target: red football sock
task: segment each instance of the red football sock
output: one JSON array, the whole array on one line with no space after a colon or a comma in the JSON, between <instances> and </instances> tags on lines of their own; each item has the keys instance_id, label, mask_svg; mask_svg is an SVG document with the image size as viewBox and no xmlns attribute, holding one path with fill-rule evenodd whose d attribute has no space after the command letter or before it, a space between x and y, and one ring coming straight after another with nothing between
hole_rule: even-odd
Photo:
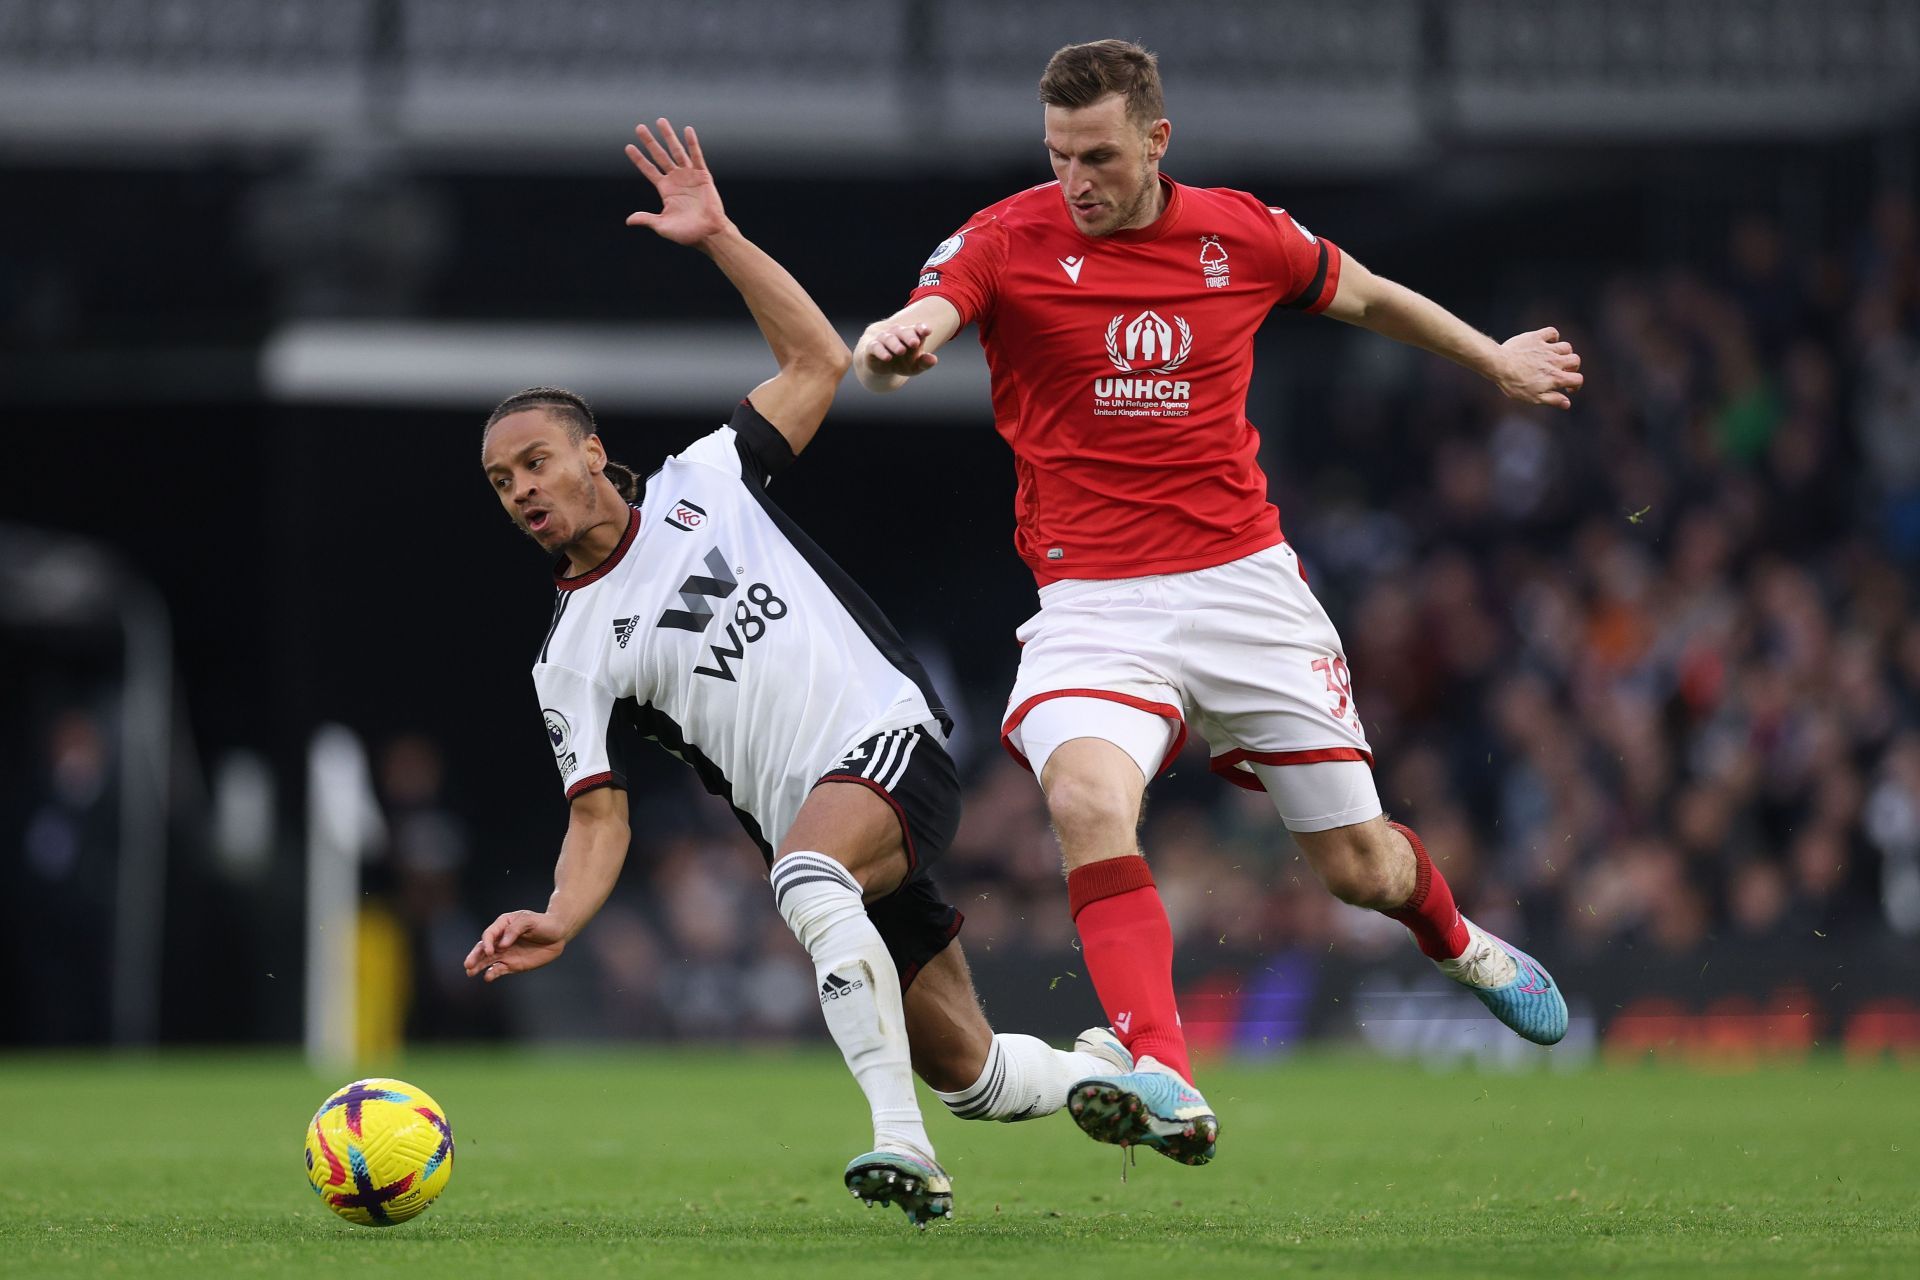
<instances>
[{"instance_id":1,"label":"red football sock","mask_svg":"<svg viewBox=\"0 0 1920 1280\"><path fill-rule=\"evenodd\" d=\"M1084 865L1068 872L1070 908L1081 940L1088 970L1113 1030L1135 1057L1151 1056L1191 1084L1193 1080L1186 1043L1178 1019L1171 972L1173 945L1169 921L1144 858L1130 855Z\"/></svg>"},{"instance_id":2,"label":"red football sock","mask_svg":"<svg viewBox=\"0 0 1920 1280\"><path fill-rule=\"evenodd\" d=\"M1415 862L1415 884L1411 895L1401 907L1381 913L1407 926L1421 951L1433 960L1455 959L1465 951L1469 941L1468 930L1446 880L1431 860L1420 838L1410 827L1391 821L1389 826L1403 836L1411 847Z\"/></svg>"}]
</instances>

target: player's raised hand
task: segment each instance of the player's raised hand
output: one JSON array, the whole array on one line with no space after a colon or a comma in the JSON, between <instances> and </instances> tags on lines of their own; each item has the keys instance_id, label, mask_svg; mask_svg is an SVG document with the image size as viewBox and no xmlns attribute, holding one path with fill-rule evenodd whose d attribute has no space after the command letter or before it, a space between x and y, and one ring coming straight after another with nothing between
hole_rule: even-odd
<instances>
[{"instance_id":1,"label":"player's raised hand","mask_svg":"<svg viewBox=\"0 0 1920 1280\"><path fill-rule=\"evenodd\" d=\"M482 976L488 983L500 977L541 967L557 958L565 947L566 933L547 913L520 910L501 915L485 931L464 960L464 969L468 976Z\"/></svg>"},{"instance_id":2,"label":"player's raised hand","mask_svg":"<svg viewBox=\"0 0 1920 1280\"><path fill-rule=\"evenodd\" d=\"M1548 327L1514 336L1502 344L1504 367L1496 382L1505 395L1523 403L1545 405L1567 409L1571 407L1570 393L1582 386L1581 359L1568 342L1561 341L1557 328Z\"/></svg>"},{"instance_id":3,"label":"player's raised hand","mask_svg":"<svg viewBox=\"0 0 1920 1280\"><path fill-rule=\"evenodd\" d=\"M862 344L859 357L875 372L909 377L933 368L938 362L938 356L921 349L931 331L929 326L923 323L893 325L878 329Z\"/></svg>"},{"instance_id":4,"label":"player's raised hand","mask_svg":"<svg viewBox=\"0 0 1920 1280\"><path fill-rule=\"evenodd\" d=\"M628 226L645 226L674 243L696 247L730 225L692 126L684 130L684 145L666 118L656 120L660 138L645 123L635 126L640 145L628 144L624 150L635 167L653 184L663 203L660 213L636 211L625 219Z\"/></svg>"}]
</instances>

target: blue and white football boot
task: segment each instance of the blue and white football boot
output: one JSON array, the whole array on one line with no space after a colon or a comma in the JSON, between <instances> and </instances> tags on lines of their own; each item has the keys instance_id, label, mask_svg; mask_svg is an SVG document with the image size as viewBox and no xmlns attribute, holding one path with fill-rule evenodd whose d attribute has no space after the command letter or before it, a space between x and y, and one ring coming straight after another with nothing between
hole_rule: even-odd
<instances>
[{"instance_id":1,"label":"blue and white football boot","mask_svg":"<svg viewBox=\"0 0 1920 1280\"><path fill-rule=\"evenodd\" d=\"M1116 1074L1127 1074L1134 1070L1135 1062L1131 1053L1107 1026L1088 1028L1076 1038L1073 1048L1075 1052L1089 1055L1110 1065Z\"/></svg>"},{"instance_id":2,"label":"blue and white football boot","mask_svg":"<svg viewBox=\"0 0 1920 1280\"><path fill-rule=\"evenodd\" d=\"M949 1219L953 1208L951 1182L944 1170L931 1159L894 1151L877 1150L855 1158L847 1167L843 1178L850 1192L869 1206L893 1204L900 1207L914 1226L924 1229L931 1223Z\"/></svg>"},{"instance_id":3,"label":"blue and white football boot","mask_svg":"<svg viewBox=\"0 0 1920 1280\"><path fill-rule=\"evenodd\" d=\"M1214 1157L1220 1124L1201 1094L1173 1071L1149 1056L1137 1060L1132 1071L1086 1078L1074 1084L1067 1105L1078 1126L1092 1138L1124 1147L1144 1145L1183 1164L1202 1165Z\"/></svg>"},{"instance_id":4,"label":"blue and white football boot","mask_svg":"<svg viewBox=\"0 0 1920 1280\"><path fill-rule=\"evenodd\" d=\"M1568 1030L1568 1010L1563 995L1545 968L1525 953L1465 920L1470 937L1466 950L1457 958L1435 962L1444 974L1467 987L1502 1023L1530 1042L1550 1046L1560 1041Z\"/></svg>"}]
</instances>

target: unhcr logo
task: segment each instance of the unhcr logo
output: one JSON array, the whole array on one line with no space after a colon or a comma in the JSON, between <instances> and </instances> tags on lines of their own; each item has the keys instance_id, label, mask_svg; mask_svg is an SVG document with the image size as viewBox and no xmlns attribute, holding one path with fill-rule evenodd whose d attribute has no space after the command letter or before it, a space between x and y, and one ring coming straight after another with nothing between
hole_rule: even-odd
<instances>
[{"instance_id":1,"label":"unhcr logo","mask_svg":"<svg viewBox=\"0 0 1920 1280\"><path fill-rule=\"evenodd\" d=\"M1174 316L1171 323L1153 310L1146 310L1129 320L1124 313L1113 317L1106 329L1105 340L1108 359L1119 373L1133 373L1142 364L1149 366L1144 372L1170 374L1187 362L1192 350L1193 338L1191 328L1182 316Z\"/></svg>"}]
</instances>

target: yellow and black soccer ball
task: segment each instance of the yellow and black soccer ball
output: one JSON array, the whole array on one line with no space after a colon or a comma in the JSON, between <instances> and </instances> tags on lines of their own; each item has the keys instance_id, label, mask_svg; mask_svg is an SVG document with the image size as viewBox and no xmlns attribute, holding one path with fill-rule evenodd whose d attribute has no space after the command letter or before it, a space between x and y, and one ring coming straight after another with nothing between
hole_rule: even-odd
<instances>
[{"instance_id":1,"label":"yellow and black soccer ball","mask_svg":"<svg viewBox=\"0 0 1920 1280\"><path fill-rule=\"evenodd\" d=\"M426 1209L444 1190L452 1173L455 1140L444 1109L427 1093L399 1079L373 1078L354 1081L331 1095L314 1116L307 1129L305 1160L312 1189L335 1214L357 1225L382 1227L404 1222Z\"/></svg>"}]
</instances>

